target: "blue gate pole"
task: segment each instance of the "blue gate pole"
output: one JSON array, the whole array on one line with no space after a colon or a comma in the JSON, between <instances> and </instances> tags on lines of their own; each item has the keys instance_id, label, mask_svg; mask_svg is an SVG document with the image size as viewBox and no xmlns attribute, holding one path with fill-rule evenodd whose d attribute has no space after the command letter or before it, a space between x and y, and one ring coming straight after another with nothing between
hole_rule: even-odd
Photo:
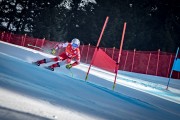
<instances>
[{"instance_id":1,"label":"blue gate pole","mask_svg":"<svg viewBox=\"0 0 180 120\"><path fill-rule=\"evenodd\" d=\"M175 56L173 65L171 71L168 82L166 90L168 89L169 83L172 76L173 71L175 64L178 54L179 50L179 46L177 49L176 56Z\"/></svg>"}]
</instances>

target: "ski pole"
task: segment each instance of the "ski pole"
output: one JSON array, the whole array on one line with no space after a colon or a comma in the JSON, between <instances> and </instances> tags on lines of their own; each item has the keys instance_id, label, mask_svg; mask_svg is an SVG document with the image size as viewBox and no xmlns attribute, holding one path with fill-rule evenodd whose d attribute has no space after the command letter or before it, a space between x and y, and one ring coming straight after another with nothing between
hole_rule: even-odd
<instances>
[{"instance_id":1,"label":"ski pole","mask_svg":"<svg viewBox=\"0 0 180 120\"><path fill-rule=\"evenodd\" d=\"M44 49L40 47L29 44L26 44L31 47L40 49L44 51Z\"/></svg>"},{"instance_id":2,"label":"ski pole","mask_svg":"<svg viewBox=\"0 0 180 120\"><path fill-rule=\"evenodd\" d=\"M73 78L73 72L69 69L70 72Z\"/></svg>"},{"instance_id":3,"label":"ski pole","mask_svg":"<svg viewBox=\"0 0 180 120\"><path fill-rule=\"evenodd\" d=\"M37 48L48 53L52 52L50 50L46 50L40 47L29 44L26 44L29 46L35 48Z\"/></svg>"}]
</instances>

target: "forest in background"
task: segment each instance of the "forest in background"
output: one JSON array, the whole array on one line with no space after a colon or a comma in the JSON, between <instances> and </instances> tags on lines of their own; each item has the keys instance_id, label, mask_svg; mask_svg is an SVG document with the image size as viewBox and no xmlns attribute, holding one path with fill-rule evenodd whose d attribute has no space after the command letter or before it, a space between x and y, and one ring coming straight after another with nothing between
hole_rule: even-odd
<instances>
[{"instance_id":1,"label":"forest in background","mask_svg":"<svg viewBox=\"0 0 180 120\"><path fill-rule=\"evenodd\" d=\"M0 0L0 31L6 31L11 32L17 34L26 34L29 36L36 38L44 38L48 40L55 41L70 41L74 38L78 38L81 42L81 44L90 44L95 46L99 37L102 28L107 15L109 16L109 20L102 39L100 46L109 48L114 47L119 48L123 27L125 21L127 25L123 49L126 50L132 50L134 49L142 51L155 51L159 49L165 52L176 52L177 47L180 46L180 2L177 0Z\"/></svg>"}]
</instances>

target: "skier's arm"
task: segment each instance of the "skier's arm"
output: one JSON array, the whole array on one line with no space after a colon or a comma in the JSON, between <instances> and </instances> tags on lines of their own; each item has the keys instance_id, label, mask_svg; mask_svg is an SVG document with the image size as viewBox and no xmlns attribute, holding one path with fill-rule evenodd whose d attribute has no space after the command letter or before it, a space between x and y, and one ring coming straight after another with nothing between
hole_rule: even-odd
<instances>
[{"instance_id":1,"label":"skier's arm","mask_svg":"<svg viewBox=\"0 0 180 120\"><path fill-rule=\"evenodd\" d=\"M58 44L52 49L51 54L53 54L54 55L58 49L62 48L67 47L68 43L67 41L66 43L62 43Z\"/></svg>"},{"instance_id":2,"label":"skier's arm","mask_svg":"<svg viewBox=\"0 0 180 120\"><path fill-rule=\"evenodd\" d=\"M56 45L54 49L57 50L61 48L67 47L68 43L68 42L64 43L61 43L57 45Z\"/></svg>"},{"instance_id":3,"label":"skier's arm","mask_svg":"<svg viewBox=\"0 0 180 120\"><path fill-rule=\"evenodd\" d=\"M80 52L78 52L77 56L75 58L75 62L70 65L75 66L79 64L80 64Z\"/></svg>"},{"instance_id":4,"label":"skier's arm","mask_svg":"<svg viewBox=\"0 0 180 120\"><path fill-rule=\"evenodd\" d=\"M76 56L75 57L75 62L71 64L67 64L66 67L68 69L72 68L72 67L77 65L80 64L80 51L78 49L78 52Z\"/></svg>"},{"instance_id":5,"label":"skier's arm","mask_svg":"<svg viewBox=\"0 0 180 120\"><path fill-rule=\"evenodd\" d=\"M67 69L71 69L73 65L74 66L75 66L79 64L80 64L80 60L76 61L75 62L71 64L67 64L66 67Z\"/></svg>"}]
</instances>

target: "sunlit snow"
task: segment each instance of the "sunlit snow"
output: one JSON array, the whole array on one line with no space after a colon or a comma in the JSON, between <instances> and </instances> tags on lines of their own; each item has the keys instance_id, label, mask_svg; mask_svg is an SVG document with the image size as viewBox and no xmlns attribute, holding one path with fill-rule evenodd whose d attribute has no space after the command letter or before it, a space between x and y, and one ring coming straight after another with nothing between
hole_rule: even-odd
<instances>
[{"instance_id":1,"label":"sunlit snow","mask_svg":"<svg viewBox=\"0 0 180 120\"><path fill-rule=\"evenodd\" d=\"M33 120L50 120L54 119L59 120L100 120L104 119L113 120L127 120L131 119L136 120L152 120L156 119L169 120L176 120L180 118L180 84L179 80L172 79L170 83L169 90L165 90L168 78L154 76L121 71L118 72L117 82L115 90L113 92L112 87L114 80L114 74L103 70L96 67L92 67L87 81L84 80L89 65L81 63L80 65L73 68L69 71L63 66L52 71L43 68L53 63L44 64L44 65L38 67L30 63L32 62L41 59L55 56L31 49L7 43L0 41L0 118L4 120L22 120L26 119Z\"/></svg>"}]
</instances>

